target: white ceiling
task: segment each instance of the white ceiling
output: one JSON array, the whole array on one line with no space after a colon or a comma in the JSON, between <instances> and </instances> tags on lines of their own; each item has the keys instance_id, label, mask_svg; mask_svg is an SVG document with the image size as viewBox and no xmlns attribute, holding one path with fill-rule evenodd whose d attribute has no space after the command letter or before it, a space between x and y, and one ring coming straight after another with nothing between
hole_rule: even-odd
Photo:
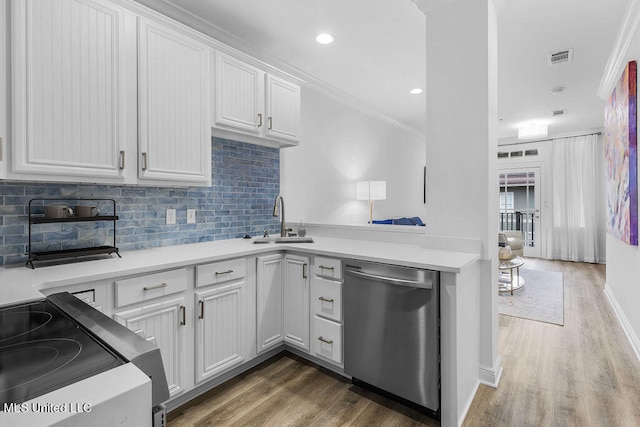
<instances>
[{"instance_id":1,"label":"white ceiling","mask_svg":"<svg viewBox=\"0 0 640 427\"><path fill-rule=\"evenodd\" d=\"M597 97L598 87L625 11L627 0L505 0L499 9L498 22L498 117L503 119L498 128L498 138L517 138L517 126L532 121L548 123L550 136L564 135L603 127L605 101ZM573 62L551 66L547 65L547 54L573 48ZM552 111L566 109L566 116L552 118ZM566 91L557 95L551 94L551 88L564 86Z\"/></svg>"},{"instance_id":2,"label":"white ceiling","mask_svg":"<svg viewBox=\"0 0 640 427\"><path fill-rule=\"evenodd\" d=\"M174 5L217 27L225 34L221 41L248 52L309 82L332 87L345 96L414 129L424 132L426 124L425 94L409 95L409 89L425 86L426 75L425 16L411 0L319 0L311 1L289 0L163 0L165 4ZM627 0L498 0L498 112L498 137L504 143L516 138L518 125L531 121L547 122L551 136L602 128L604 101L596 96L601 77L625 10ZM573 48L573 62L551 67L547 65L547 53ZM336 37L332 45L318 45L314 39L319 32L329 32ZM443 0L415 0L425 10L447 3ZM554 119L550 114L556 109L567 109L567 115ZM565 92L553 96L550 91L555 86L565 86ZM137 0L152 7L157 6L157 1Z\"/></svg>"}]
</instances>

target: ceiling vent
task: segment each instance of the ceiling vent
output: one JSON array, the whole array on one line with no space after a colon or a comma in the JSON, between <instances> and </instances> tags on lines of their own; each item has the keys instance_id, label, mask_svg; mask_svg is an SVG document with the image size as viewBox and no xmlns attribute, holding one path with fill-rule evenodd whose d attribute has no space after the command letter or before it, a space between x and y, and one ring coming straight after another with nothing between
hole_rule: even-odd
<instances>
[{"instance_id":1,"label":"ceiling vent","mask_svg":"<svg viewBox=\"0 0 640 427\"><path fill-rule=\"evenodd\" d=\"M562 109L560 110L554 110L552 113L553 117L562 116L566 114L566 109Z\"/></svg>"},{"instance_id":2,"label":"ceiling vent","mask_svg":"<svg viewBox=\"0 0 640 427\"><path fill-rule=\"evenodd\" d=\"M573 49L564 50L548 54L547 57L548 61L548 65L554 65L562 63L571 62L573 55Z\"/></svg>"}]
</instances>

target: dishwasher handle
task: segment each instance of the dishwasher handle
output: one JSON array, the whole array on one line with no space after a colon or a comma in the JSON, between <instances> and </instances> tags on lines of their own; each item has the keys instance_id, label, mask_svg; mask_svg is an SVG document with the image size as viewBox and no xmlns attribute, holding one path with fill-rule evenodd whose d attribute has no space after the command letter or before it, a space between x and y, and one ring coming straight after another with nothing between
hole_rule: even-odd
<instances>
[{"instance_id":1,"label":"dishwasher handle","mask_svg":"<svg viewBox=\"0 0 640 427\"><path fill-rule=\"evenodd\" d=\"M353 270L347 269L346 274L364 278L384 283L395 285L405 286L426 289L433 289L433 281L418 281L403 279L389 277Z\"/></svg>"}]
</instances>

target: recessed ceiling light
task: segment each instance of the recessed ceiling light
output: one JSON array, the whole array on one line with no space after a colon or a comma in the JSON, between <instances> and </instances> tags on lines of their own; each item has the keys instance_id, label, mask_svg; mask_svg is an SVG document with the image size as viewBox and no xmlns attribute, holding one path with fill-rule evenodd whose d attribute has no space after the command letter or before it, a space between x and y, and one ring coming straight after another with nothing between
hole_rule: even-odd
<instances>
[{"instance_id":1,"label":"recessed ceiling light","mask_svg":"<svg viewBox=\"0 0 640 427\"><path fill-rule=\"evenodd\" d=\"M419 88L415 88L410 90L410 93L416 95L414 94L419 94L423 92L423 89Z\"/></svg>"},{"instance_id":2,"label":"recessed ceiling light","mask_svg":"<svg viewBox=\"0 0 640 427\"><path fill-rule=\"evenodd\" d=\"M321 44L329 44L333 42L334 41L334 37L330 34L326 33L321 33L316 37L316 41Z\"/></svg>"}]
</instances>

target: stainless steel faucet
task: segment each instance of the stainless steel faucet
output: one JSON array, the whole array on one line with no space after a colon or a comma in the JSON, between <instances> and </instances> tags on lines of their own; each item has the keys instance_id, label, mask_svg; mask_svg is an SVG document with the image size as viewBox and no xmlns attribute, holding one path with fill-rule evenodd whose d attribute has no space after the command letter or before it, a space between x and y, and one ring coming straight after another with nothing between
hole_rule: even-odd
<instances>
[{"instance_id":1,"label":"stainless steel faucet","mask_svg":"<svg viewBox=\"0 0 640 427\"><path fill-rule=\"evenodd\" d=\"M284 200L281 194L278 194L275 200L273 214L274 218L275 217L279 216L279 206L278 202L280 201L281 209L281 237L286 237L287 231L285 227L285 209Z\"/></svg>"}]
</instances>

